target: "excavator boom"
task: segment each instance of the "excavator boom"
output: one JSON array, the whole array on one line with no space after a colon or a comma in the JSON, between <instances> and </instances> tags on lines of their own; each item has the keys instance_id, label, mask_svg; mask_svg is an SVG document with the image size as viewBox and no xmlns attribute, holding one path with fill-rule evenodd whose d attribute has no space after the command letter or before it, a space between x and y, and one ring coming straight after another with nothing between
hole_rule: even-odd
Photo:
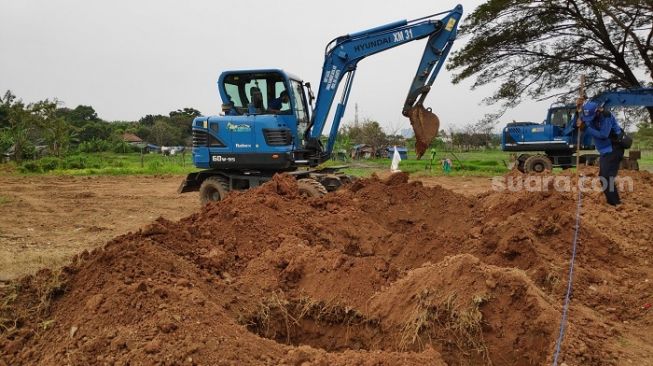
<instances>
[{"instance_id":1,"label":"excavator boom","mask_svg":"<svg viewBox=\"0 0 653 366\"><path fill-rule=\"evenodd\" d=\"M416 134L416 151L420 158L439 129L439 120L431 111L423 106L423 102L444 62L456 37L458 24L462 16L462 6L458 5L454 9L411 21L402 20L367 30L337 37L327 45L321 80L313 116L305 137L309 148L316 152L318 160L324 160L331 154L339 127L346 108L358 62L371 55L417 40L426 38L427 42L415 76L412 82L402 111L403 115L409 118ZM340 102L336 106L326 148L322 147L319 140L326 126L330 110L342 80L345 80ZM445 14L441 19L434 18Z\"/></svg>"}]
</instances>

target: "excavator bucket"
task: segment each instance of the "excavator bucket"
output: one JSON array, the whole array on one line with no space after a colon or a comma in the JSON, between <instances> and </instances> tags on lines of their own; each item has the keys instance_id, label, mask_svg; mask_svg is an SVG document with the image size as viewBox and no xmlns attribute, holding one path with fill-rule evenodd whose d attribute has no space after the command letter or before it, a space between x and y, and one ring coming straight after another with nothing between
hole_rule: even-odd
<instances>
[{"instance_id":1,"label":"excavator bucket","mask_svg":"<svg viewBox=\"0 0 653 366\"><path fill-rule=\"evenodd\" d=\"M431 110L431 108L424 108L423 105L419 104L409 109L407 115L410 120L413 129L415 133L416 141L416 149L417 159L419 159L423 156L431 142L438 134L440 123L439 119Z\"/></svg>"}]
</instances>

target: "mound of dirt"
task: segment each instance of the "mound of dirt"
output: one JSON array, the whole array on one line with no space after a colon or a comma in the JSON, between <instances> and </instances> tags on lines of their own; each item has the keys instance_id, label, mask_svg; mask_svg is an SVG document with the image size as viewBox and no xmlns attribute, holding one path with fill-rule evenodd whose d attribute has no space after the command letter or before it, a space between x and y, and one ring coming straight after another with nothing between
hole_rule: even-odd
<instances>
[{"instance_id":1,"label":"mound of dirt","mask_svg":"<svg viewBox=\"0 0 653 366\"><path fill-rule=\"evenodd\" d=\"M3 300L0 304L0 365L58 365L62 363L98 365L154 364L277 365L433 365L482 364L505 365L545 364L550 361L557 334L574 225L575 194L571 192L492 192L469 198L439 187L427 188L400 172L384 180L374 177L357 181L347 188L317 199L300 196L294 179L281 175L257 189L235 193L176 223L161 218L136 232L115 238L100 249L78 255L70 265L55 272L45 270L0 289ZM634 192L623 192L625 205L617 210L605 206L598 196L586 196L573 299L562 357L568 365L608 365L630 360L639 365L653 362L653 342L646 336L653 328L651 312L644 304L652 302L651 259L653 178L649 173L633 173Z\"/></svg>"}]
</instances>

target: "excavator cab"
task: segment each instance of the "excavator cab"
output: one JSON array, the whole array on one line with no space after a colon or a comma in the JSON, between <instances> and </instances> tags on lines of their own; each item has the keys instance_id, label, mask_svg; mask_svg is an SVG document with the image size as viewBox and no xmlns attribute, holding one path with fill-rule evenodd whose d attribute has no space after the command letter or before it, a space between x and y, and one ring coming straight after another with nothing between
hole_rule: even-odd
<instances>
[{"instance_id":1,"label":"excavator cab","mask_svg":"<svg viewBox=\"0 0 653 366\"><path fill-rule=\"evenodd\" d=\"M284 73L277 71L244 71L242 72L226 72L220 77L219 84L219 91L225 104L231 104L232 106L229 114L233 115L256 114L292 114L290 102L282 103L278 109L271 109L271 104L281 101L281 95L284 91L288 92L290 82Z\"/></svg>"}]
</instances>

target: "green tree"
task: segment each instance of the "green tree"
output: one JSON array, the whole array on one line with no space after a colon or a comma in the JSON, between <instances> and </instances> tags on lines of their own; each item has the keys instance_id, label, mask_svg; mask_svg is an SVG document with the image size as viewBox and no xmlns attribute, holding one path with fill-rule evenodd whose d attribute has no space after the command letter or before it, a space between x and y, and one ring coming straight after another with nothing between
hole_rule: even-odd
<instances>
[{"instance_id":1,"label":"green tree","mask_svg":"<svg viewBox=\"0 0 653 366\"><path fill-rule=\"evenodd\" d=\"M540 99L555 96L572 96L576 92L580 75L586 75L588 92L593 93L603 89L640 87L653 82L653 1L618 0L612 1L578 0L511 0L490 0L477 8L467 19L460 29L461 34L471 36L470 41L461 49L453 53L447 68L456 71L453 82L458 83L475 75L474 88L498 81L500 85L494 94L486 100L490 105L500 101L504 109L517 105L524 98ZM653 108L649 108L650 117L653 121Z\"/></svg>"},{"instance_id":2,"label":"green tree","mask_svg":"<svg viewBox=\"0 0 653 366\"><path fill-rule=\"evenodd\" d=\"M159 120L155 122L150 131L150 138L155 144L160 146L171 145L175 145L179 142L180 136L180 131L172 126L164 120Z\"/></svg>"},{"instance_id":3,"label":"green tree","mask_svg":"<svg viewBox=\"0 0 653 366\"><path fill-rule=\"evenodd\" d=\"M147 126L153 126L157 120L159 120L167 118L166 116L160 115L153 115L149 114L139 119L138 123Z\"/></svg>"},{"instance_id":4,"label":"green tree","mask_svg":"<svg viewBox=\"0 0 653 366\"><path fill-rule=\"evenodd\" d=\"M79 129L78 135L80 142L89 141L95 139L101 139L103 140L110 139L113 134L113 128L112 124L102 121L90 121L81 126Z\"/></svg>"},{"instance_id":5,"label":"green tree","mask_svg":"<svg viewBox=\"0 0 653 366\"><path fill-rule=\"evenodd\" d=\"M97 122L101 120L92 106L80 105L73 109L65 108L59 108L57 111L57 115L64 118L73 125L79 127L83 126L89 122Z\"/></svg>"},{"instance_id":6,"label":"green tree","mask_svg":"<svg viewBox=\"0 0 653 366\"><path fill-rule=\"evenodd\" d=\"M342 134L347 136L351 143L356 144L367 144L374 148L375 151L387 145L388 143L388 136L386 135L378 122L373 120L365 119L363 122L357 125L353 125L345 126L342 130Z\"/></svg>"},{"instance_id":7,"label":"green tree","mask_svg":"<svg viewBox=\"0 0 653 366\"><path fill-rule=\"evenodd\" d=\"M51 101L47 99L31 105L31 111L35 118L39 129L39 133L48 147L50 152L54 155L59 157L67 151L70 144L71 138L74 132L73 126L59 113L57 107L59 103L57 100Z\"/></svg>"},{"instance_id":8,"label":"green tree","mask_svg":"<svg viewBox=\"0 0 653 366\"><path fill-rule=\"evenodd\" d=\"M169 112L170 120L170 124L181 131L182 140L186 139L189 140L192 132L192 121L197 117L201 116L201 112L193 108L184 108Z\"/></svg>"},{"instance_id":9,"label":"green tree","mask_svg":"<svg viewBox=\"0 0 653 366\"><path fill-rule=\"evenodd\" d=\"M10 91L7 91L2 99L0 99L0 108L3 112L3 129L5 144L11 142L15 159L19 162L34 149L34 136L38 126L37 120L31 110L31 106L27 106Z\"/></svg>"}]
</instances>

